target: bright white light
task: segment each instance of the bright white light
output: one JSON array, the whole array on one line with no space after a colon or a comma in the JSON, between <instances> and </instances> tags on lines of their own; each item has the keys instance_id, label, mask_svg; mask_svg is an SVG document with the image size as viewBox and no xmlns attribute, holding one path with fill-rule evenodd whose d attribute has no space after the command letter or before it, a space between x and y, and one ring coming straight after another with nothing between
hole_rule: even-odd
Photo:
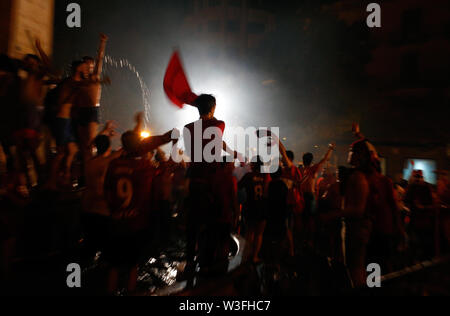
<instances>
[{"instance_id":1,"label":"bright white light","mask_svg":"<svg viewBox=\"0 0 450 316\"><path fill-rule=\"evenodd\" d=\"M228 135L227 130L238 125L239 113L243 110L237 110L235 97L229 92L234 90L230 83L227 86L227 81L211 82L205 80L205 82L200 82L191 84L196 88L198 94L204 93L213 95L216 99L217 104L215 114L216 119L226 122L226 128L224 138L226 142L231 144L233 140L230 135ZM186 105L184 109L179 111L175 114L174 121L178 129L183 130L184 125L199 120L199 113L196 107Z\"/></svg>"},{"instance_id":2,"label":"bright white light","mask_svg":"<svg viewBox=\"0 0 450 316\"><path fill-rule=\"evenodd\" d=\"M265 88L261 83L260 76L256 74L254 68L250 71L246 65L238 63L234 60L222 59L199 58L199 56L191 56L191 60L186 54L185 59L185 69L188 75L190 85L193 91L197 94L211 94L216 98L217 104L215 114L216 119L226 122L226 127L224 137L225 142L232 148L235 141L232 131L234 127L263 126L267 126L257 121L261 116L260 110L266 100L261 98L262 92ZM188 105L182 110L177 110L173 109L170 114L170 127L176 126L182 132L184 125L199 120L199 115L198 110L194 107Z\"/></svg>"},{"instance_id":3,"label":"bright white light","mask_svg":"<svg viewBox=\"0 0 450 316\"><path fill-rule=\"evenodd\" d=\"M150 132L146 131L142 131L140 135L142 139L145 139L150 137L151 136Z\"/></svg>"},{"instance_id":4,"label":"bright white light","mask_svg":"<svg viewBox=\"0 0 450 316\"><path fill-rule=\"evenodd\" d=\"M434 172L437 170L437 166L435 161L422 159L408 159L407 162L406 168L404 170L404 179L409 180L410 177L413 170L422 170L423 172L425 181L432 184L436 184L437 182L436 176ZM414 162L414 166L413 168L412 162Z\"/></svg>"}]
</instances>

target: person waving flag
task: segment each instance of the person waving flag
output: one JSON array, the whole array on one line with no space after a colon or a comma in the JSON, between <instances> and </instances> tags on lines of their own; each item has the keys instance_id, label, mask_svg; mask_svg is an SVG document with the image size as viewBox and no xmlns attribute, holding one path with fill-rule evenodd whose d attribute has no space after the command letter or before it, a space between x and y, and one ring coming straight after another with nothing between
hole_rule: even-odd
<instances>
[{"instance_id":1,"label":"person waving flag","mask_svg":"<svg viewBox=\"0 0 450 316\"><path fill-rule=\"evenodd\" d=\"M164 82L164 89L166 94L171 102L181 109L187 104L194 106L195 101L198 96L192 92L183 67L180 57L179 52L175 51L170 61L165 75Z\"/></svg>"}]
</instances>

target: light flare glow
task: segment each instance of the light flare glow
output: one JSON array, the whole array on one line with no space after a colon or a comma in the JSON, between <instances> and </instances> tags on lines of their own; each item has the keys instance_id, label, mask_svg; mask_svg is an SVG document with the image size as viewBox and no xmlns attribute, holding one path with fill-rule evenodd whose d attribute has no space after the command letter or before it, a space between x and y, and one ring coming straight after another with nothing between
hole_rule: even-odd
<instances>
[{"instance_id":1,"label":"light flare glow","mask_svg":"<svg viewBox=\"0 0 450 316\"><path fill-rule=\"evenodd\" d=\"M142 139L146 139L150 137L151 135L152 134L148 131L142 131L140 135Z\"/></svg>"}]
</instances>

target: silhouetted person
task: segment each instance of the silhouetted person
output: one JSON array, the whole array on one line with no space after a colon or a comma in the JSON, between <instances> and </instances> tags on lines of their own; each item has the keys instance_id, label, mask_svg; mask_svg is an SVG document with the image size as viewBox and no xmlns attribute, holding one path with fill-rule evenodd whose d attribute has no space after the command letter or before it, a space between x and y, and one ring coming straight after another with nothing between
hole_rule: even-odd
<instances>
[{"instance_id":1,"label":"silhouetted person","mask_svg":"<svg viewBox=\"0 0 450 316\"><path fill-rule=\"evenodd\" d=\"M145 158L146 154L171 141L171 132L161 136L150 137L142 142L139 134L133 131L129 131L122 135L122 144L124 152L122 156L110 162L105 179L105 195L111 214L111 225L108 244L106 245L105 256L107 260L113 267L110 274L108 287L111 294L117 287L120 267L129 275L127 289L131 292L135 291L137 279L137 264L143 249L150 224L152 185L155 173L155 169L149 160Z\"/></svg>"},{"instance_id":2,"label":"silhouetted person","mask_svg":"<svg viewBox=\"0 0 450 316\"><path fill-rule=\"evenodd\" d=\"M62 182L67 186L71 186L72 175L71 174L72 164L76 155L79 150L78 139L75 122L73 119L73 109L76 95L79 93L79 85L85 77L85 70L87 66L83 61L74 61L72 64L72 73L70 77L62 82L55 91L49 93L56 94L53 98L56 100L55 118L48 118L52 124L51 128L57 147L57 153L51 164L50 175L48 185L49 190L55 190L58 188L59 172L63 170ZM50 103L48 106L52 106Z\"/></svg>"},{"instance_id":3,"label":"silhouetted person","mask_svg":"<svg viewBox=\"0 0 450 316\"><path fill-rule=\"evenodd\" d=\"M101 77L106 45L108 38L105 34L100 34L100 43L96 60L93 63L92 59L85 58L83 62L86 66L84 73L85 79L79 84L79 90L74 99L75 104L74 108L83 159L86 160L92 155L92 149L91 145L98 132L99 118L99 111L101 96Z\"/></svg>"},{"instance_id":4,"label":"silhouetted person","mask_svg":"<svg viewBox=\"0 0 450 316\"><path fill-rule=\"evenodd\" d=\"M239 187L245 191L246 200L243 204L242 214L246 227L246 239L249 249L249 258L255 262L259 261L259 255L262 245L264 233L268 215L268 207L267 203L268 197L268 189L270 181L270 175L261 173L262 162L259 156L255 161L251 163L251 172L245 175L239 183Z\"/></svg>"},{"instance_id":5,"label":"silhouetted person","mask_svg":"<svg viewBox=\"0 0 450 316\"><path fill-rule=\"evenodd\" d=\"M348 179L345 189L344 204L339 211L331 212L320 216L325 221L345 217L346 221L346 261L354 286L358 287L362 287L366 285L366 268L367 246L369 242L372 229L372 222L370 218L370 207L369 200L371 196L370 186L368 176L374 172L375 168L371 158L371 154L364 140L352 144L349 156L349 162L353 167Z\"/></svg>"},{"instance_id":6,"label":"silhouetted person","mask_svg":"<svg viewBox=\"0 0 450 316\"><path fill-rule=\"evenodd\" d=\"M434 238L435 218L436 214L435 210L431 185L424 180L423 171L419 170L414 170L411 177L405 196L405 205L411 210L411 220L410 224L411 232L412 246L416 253L416 259L420 260L429 259L434 256Z\"/></svg>"},{"instance_id":7,"label":"silhouetted person","mask_svg":"<svg viewBox=\"0 0 450 316\"><path fill-rule=\"evenodd\" d=\"M221 162L222 150L230 154L232 159L240 158L239 153L231 150L223 140L223 135L225 128L225 122L216 119L214 116L216 108L216 99L210 95L201 95L195 100L195 105L199 112L200 117L199 121L186 125L184 132L184 138L187 156L192 160L188 169L189 187L189 193L187 207L187 255L188 267L185 269L188 275L194 271L194 259L197 253L198 242L201 233L211 221L215 221L213 217L215 204L214 195L212 191L212 183L215 181L217 164ZM213 136L208 139L204 139L204 133L207 131L212 132ZM205 150L210 143L215 145L213 149L209 152ZM220 148L220 152L217 152L216 148Z\"/></svg>"},{"instance_id":8,"label":"silhouetted person","mask_svg":"<svg viewBox=\"0 0 450 316\"><path fill-rule=\"evenodd\" d=\"M277 172L271 175L272 179L269 185L268 192L268 214L267 223L264 236L265 254L264 259L270 262L279 263L282 258L290 254L291 248L288 235L289 233L289 213L287 201L288 197L288 189L285 183L281 178L282 172L281 167Z\"/></svg>"},{"instance_id":9,"label":"silhouetted person","mask_svg":"<svg viewBox=\"0 0 450 316\"><path fill-rule=\"evenodd\" d=\"M335 150L335 145L331 144L326 154L322 160L318 164L313 164L314 157L312 153L308 153L303 156L303 160L304 168L300 171L302 171L302 184L301 186L303 195L305 202L305 207L304 212L305 216L312 216L315 212L315 206L316 202L315 199L316 183L318 175L320 171L329 160L333 151Z\"/></svg>"}]
</instances>

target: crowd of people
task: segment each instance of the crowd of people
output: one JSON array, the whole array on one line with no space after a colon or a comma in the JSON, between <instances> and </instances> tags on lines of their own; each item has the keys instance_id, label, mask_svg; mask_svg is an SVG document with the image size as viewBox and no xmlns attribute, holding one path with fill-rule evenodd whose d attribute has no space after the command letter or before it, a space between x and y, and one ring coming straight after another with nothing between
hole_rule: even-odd
<instances>
[{"instance_id":1,"label":"crowd of people","mask_svg":"<svg viewBox=\"0 0 450 316\"><path fill-rule=\"evenodd\" d=\"M409 180L397 184L381 173L380 160L374 147L355 125L353 131L356 140L351 146L348 167L331 168L329 161L337 147L331 143L323 159L317 162L311 153L304 154L300 168L296 165L294 153L286 149L278 136L267 131L267 137L279 148L281 160L278 170L272 174L262 173L263 160L258 156L243 158L241 154L229 148L222 139L225 156L219 161L211 163L195 159L194 145L200 141L203 149L206 143L192 131L186 153L193 163L180 162L162 151L161 146L171 143L177 149L179 139L173 139L173 130L161 136L141 137L145 115L137 114L135 128L121 135L121 149L112 149L111 138L118 136L113 122L107 122L100 132L99 111L102 85L110 83L101 75L107 37L102 34L97 58L86 57L72 63L71 75L64 79L59 78L37 40L37 55L28 55L22 60L14 60L5 55L0 56L0 240L1 244L0 279L4 285L13 278L14 263L18 255L20 235L26 233L16 218L16 210L26 208L42 195L49 199L65 199L68 194L79 196L81 231L78 240L82 240L85 257L92 260L99 252L110 267L105 287L109 294L124 286L131 294L136 288L138 263L147 255L146 249L162 249L168 246L172 219L178 217L185 232L186 267L180 277L191 281L198 273L203 277L226 275L233 244L230 234L239 234L246 240L243 262L256 264L279 263L285 258L291 258L313 252L345 267L349 281L355 287L365 287L368 262L380 264L384 273L391 272L406 262L403 257L412 253L409 263L433 257L439 252L437 238L450 243L450 230L448 219L443 215L450 205L450 186L447 173L440 171L438 185L434 187L424 181L423 172L417 169ZM200 95L195 102L203 128L217 127L223 136L226 123L215 119L216 99L210 95ZM128 277L125 285L119 284L123 273ZM193 131L193 123L186 126L186 130Z\"/></svg>"}]
</instances>

